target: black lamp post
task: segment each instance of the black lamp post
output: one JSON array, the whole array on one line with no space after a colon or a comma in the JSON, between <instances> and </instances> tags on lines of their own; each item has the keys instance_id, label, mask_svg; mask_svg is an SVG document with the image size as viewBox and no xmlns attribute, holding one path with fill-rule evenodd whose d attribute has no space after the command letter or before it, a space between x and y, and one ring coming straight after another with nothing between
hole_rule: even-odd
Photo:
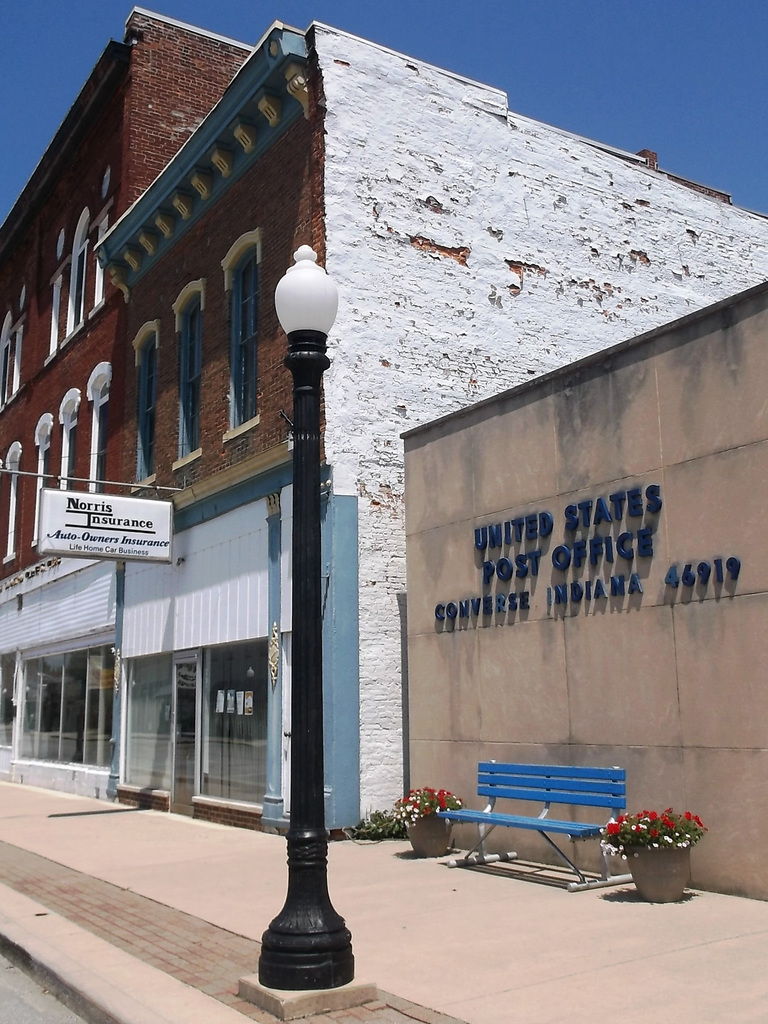
<instances>
[{"instance_id":1,"label":"black lamp post","mask_svg":"<svg viewBox=\"0 0 768 1024\"><path fill-rule=\"evenodd\" d=\"M350 933L331 903L327 886L328 834L325 827L323 733L321 563L320 536L320 385L323 372L330 364L326 354L326 339L335 319L339 298L335 284L316 263L317 256L309 246L301 246L294 255L296 263L279 282L275 295L276 313L288 337L288 353L284 361L293 376L293 527L292 559L293 610L290 826L287 835L288 889L284 907L263 935L258 980L266 987L293 991L335 988L354 980L354 963Z\"/></svg>"}]
</instances>

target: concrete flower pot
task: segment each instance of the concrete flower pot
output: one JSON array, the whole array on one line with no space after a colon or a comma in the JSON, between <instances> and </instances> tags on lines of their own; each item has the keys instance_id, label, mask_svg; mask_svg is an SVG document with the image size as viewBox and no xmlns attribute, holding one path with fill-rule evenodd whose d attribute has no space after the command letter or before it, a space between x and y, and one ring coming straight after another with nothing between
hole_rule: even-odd
<instances>
[{"instance_id":1,"label":"concrete flower pot","mask_svg":"<svg viewBox=\"0 0 768 1024\"><path fill-rule=\"evenodd\" d=\"M690 884L690 847L665 850L648 847L639 847L628 854L628 862L636 888L641 897L648 902L661 903L676 902L682 899L685 889Z\"/></svg>"},{"instance_id":2,"label":"concrete flower pot","mask_svg":"<svg viewBox=\"0 0 768 1024\"><path fill-rule=\"evenodd\" d=\"M450 848L451 822L444 819L439 818L433 813L418 819L412 824L407 824L407 834L413 850L417 857L437 857L444 856Z\"/></svg>"}]
</instances>

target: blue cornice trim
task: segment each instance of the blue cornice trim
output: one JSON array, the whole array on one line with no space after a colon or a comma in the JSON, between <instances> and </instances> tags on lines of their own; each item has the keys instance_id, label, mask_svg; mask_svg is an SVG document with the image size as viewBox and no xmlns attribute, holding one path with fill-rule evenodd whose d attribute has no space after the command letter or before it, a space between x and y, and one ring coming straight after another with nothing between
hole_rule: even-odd
<instances>
[{"instance_id":1,"label":"blue cornice trim","mask_svg":"<svg viewBox=\"0 0 768 1024\"><path fill-rule=\"evenodd\" d=\"M292 63L306 67L307 49L304 36L295 31L276 27L241 68L217 104L159 176L107 233L97 249L100 265L120 274L122 288L130 290L205 214L217 201L303 114L302 104L287 90L285 70ZM271 127L258 107L259 99L265 95L278 97L282 107L278 123ZM232 133L239 121L252 126L256 135L254 148L247 153ZM232 156L232 167L226 178L213 164L215 149L222 149ZM203 199L190 182L197 171L210 176L210 194ZM173 197L178 191L190 199L191 213L184 220L173 205ZM173 217L173 233L166 238L154 222L159 212ZM146 231L154 239L155 251L149 254L138 239ZM133 250L141 260L137 269L124 258L126 250Z\"/></svg>"},{"instance_id":2,"label":"blue cornice trim","mask_svg":"<svg viewBox=\"0 0 768 1024\"><path fill-rule=\"evenodd\" d=\"M176 511L174 517L174 531L180 532L213 519L251 502L261 499L272 493L278 492L292 481L292 463L286 463L200 501L188 507Z\"/></svg>"}]
</instances>

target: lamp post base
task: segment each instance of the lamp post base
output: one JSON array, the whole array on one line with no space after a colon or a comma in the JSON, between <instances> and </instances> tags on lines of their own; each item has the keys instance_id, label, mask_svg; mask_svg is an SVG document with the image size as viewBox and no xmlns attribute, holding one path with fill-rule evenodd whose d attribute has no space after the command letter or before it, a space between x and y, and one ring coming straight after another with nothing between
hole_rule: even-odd
<instances>
[{"instance_id":1,"label":"lamp post base","mask_svg":"<svg viewBox=\"0 0 768 1024\"><path fill-rule=\"evenodd\" d=\"M288 891L283 909L263 934L258 970L259 983L268 988L293 991L337 988L350 983L354 978L354 960L350 934L343 919L332 906L327 888L327 844L325 831L308 830L293 833L289 830L287 840L289 876Z\"/></svg>"},{"instance_id":2,"label":"lamp post base","mask_svg":"<svg viewBox=\"0 0 768 1024\"><path fill-rule=\"evenodd\" d=\"M266 950L263 946L259 964L258 978L261 985L271 989L291 991L334 989L348 984L354 980L354 959L351 946L351 934L344 928L345 935L339 937L344 948L322 951L306 951Z\"/></svg>"}]
</instances>

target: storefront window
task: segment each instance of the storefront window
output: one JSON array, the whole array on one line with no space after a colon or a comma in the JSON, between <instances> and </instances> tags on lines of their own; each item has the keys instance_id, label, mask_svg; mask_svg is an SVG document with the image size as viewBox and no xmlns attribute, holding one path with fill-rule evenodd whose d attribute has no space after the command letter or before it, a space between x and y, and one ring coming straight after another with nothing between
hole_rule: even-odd
<instances>
[{"instance_id":1,"label":"storefront window","mask_svg":"<svg viewBox=\"0 0 768 1024\"><path fill-rule=\"evenodd\" d=\"M131 661L128 709L128 730L126 780L128 784L146 788L171 790L171 765L172 655L160 655Z\"/></svg>"},{"instance_id":2,"label":"storefront window","mask_svg":"<svg viewBox=\"0 0 768 1024\"><path fill-rule=\"evenodd\" d=\"M84 760L86 764L109 765L111 760L111 743L115 672L111 648L91 649L88 653Z\"/></svg>"},{"instance_id":3,"label":"storefront window","mask_svg":"<svg viewBox=\"0 0 768 1024\"><path fill-rule=\"evenodd\" d=\"M25 662L25 687L21 755L25 757L67 763L83 763L101 767L109 766L114 684L114 653L112 647L101 647L32 659Z\"/></svg>"},{"instance_id":4,"label":"storefront window","mask_svg":"<svg viewBox=\"0 0 768 1024\"><path fill-rule=\"evenodd\" d=\"M266 788L267 691L268 683L267 640L259 640L206 650L207 664L203 719L203 753L202 794L208 796L262 804Z\"/></svg>"},{"instance_id":5,"label":"storefront window","mask_svg":"<svg viewBox=\"0 0 768 1024\"><path fill-rule=\"evenodd\" d=\"M10 746L12 742L12 730L14 713L13 700L13 688L16 658L14 653L0 656L0 745Z\"/></svg>"}]
</instances>

